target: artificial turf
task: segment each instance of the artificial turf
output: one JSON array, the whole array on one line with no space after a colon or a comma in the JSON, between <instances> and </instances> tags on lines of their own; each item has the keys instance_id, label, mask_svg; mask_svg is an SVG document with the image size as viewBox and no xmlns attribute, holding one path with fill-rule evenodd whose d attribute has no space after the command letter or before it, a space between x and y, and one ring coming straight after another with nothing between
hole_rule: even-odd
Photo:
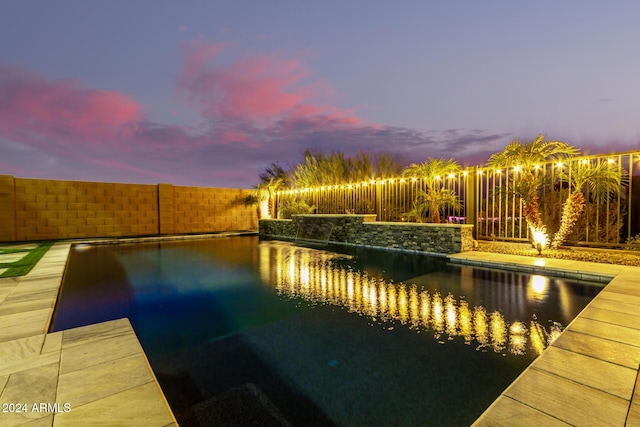
<instances>
[{"instance_id":1,"label":"artificial turf","mask_svg":"<svg viewBox=\"0 0 640 427\"><path fill-rule=\"evenodd\" d=\"M7 270L0 274L0 278L23 276L27 274L35 265L54 243L53 241L45 241L39 243L37 247L33 249L26 249L20 248L12 249L11 246L5 246L0 250L0 254L16 253L21 252L28 252L24 257L17 261L4 263L0 261L0 269L8 268Z\"/></svg>"}]
</instances>

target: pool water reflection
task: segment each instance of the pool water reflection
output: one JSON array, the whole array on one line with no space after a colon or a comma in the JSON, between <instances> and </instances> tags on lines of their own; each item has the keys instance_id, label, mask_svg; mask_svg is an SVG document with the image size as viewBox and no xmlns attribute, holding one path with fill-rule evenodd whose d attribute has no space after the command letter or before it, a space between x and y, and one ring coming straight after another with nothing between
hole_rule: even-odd
<instances>
[{"instance_id":1,"label":"pool water reflection","mask_svg":"<svg viewBox=\"0 0 640 427\"><path fill-rule=\"evenodd\" d=\"M452 264L443 258L343 247L317 249L273 241L260 241L255 236L194 241L84 247L71 253L53 325L58 330L128 316L175 413L248 384L255 384L293 425L469 425L525 369L600 290L603 285Z\"/></svg>"},{"instance_id":2,"label":"pool water reflection","mask_svg":"<svg viewBox=\"0 0 640 427\"><path fill-rule=\"evenodd\" d=\"M577 313L570 300L571 284L539 275L506 274L512 278L507 303L503 309L494 307L489 313L481 301L491 296L484 295L479 301L476 292L473 299L479 304L471 306L465 295L442 294L437 290L430 291L421 286L429 275L432 289L447 286L452 290L455 286L456 277L442 274L442 268L425 276L396 283L383 277L376 277L364 270L355 270L350 263L352 256L271 241L260 246L262 281L276 287L279 295L291 299L302 298L308 301L343 307L350 312L369 317L371 321L383 325L398 323L418 332L430 332L441 344L460 336L466 344L475 343L478 350L491 348L496 352L506 351L515 355L523 355L530 351L537 356L563 331L563 323L552 318L544 324L539 323L536 309L554 294L559 296L561 311L557 317L567 324ZM478 276L502 275L506 272L495 272L462 266L448 266L460 270L458 289L465 289L464 279L479 281ZM505 319L504 311L511 313L511 318ZM512 294L520 292L517 299ZM597 292L598 286L590 291Z\"/></svg>"}]
</instances>

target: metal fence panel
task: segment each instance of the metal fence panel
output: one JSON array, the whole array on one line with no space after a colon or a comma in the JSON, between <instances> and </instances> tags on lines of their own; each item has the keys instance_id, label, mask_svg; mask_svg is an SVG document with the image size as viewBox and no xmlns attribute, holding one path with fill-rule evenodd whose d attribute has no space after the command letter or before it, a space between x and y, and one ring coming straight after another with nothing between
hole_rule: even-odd
<instances>
[{"instance_id":1,"label":"metal fence panel","mask_svg":"<svg viewBox=\"0 0 640 427\"><path fill-rule=\"evenodd\" d=\"M564 202L574 189L571 183L571 171L584 165L605 162L618 171L623 180L614 196L604 199L599 198L589 189L584 190L585 204L584 210L568 240L571 244L608 245L620 245L640 233L640 151L607 155L584 156L568 159L561 163L553 162L538 165L533 173L545 183L540 188L540 208L544 222L551 234L556 232L560 222ZM523 202L513 191L514 179L521 172L517 164L510 168L498 169L476 166L438 180L436 185L454 192L460 200L461 209L445 208L441 215L443 222L474 224L475 238L486 240L529 241L529 232L523 213ZM304 201L314 208L314 213L327 214L377 214L377 221L407 221L416 219L411 213L416 199L424 192L428 191L426 180L421 177L371 180L364 182L279 191L276 200L279 205L291 202Z\"/></svg>"}]
</instances>

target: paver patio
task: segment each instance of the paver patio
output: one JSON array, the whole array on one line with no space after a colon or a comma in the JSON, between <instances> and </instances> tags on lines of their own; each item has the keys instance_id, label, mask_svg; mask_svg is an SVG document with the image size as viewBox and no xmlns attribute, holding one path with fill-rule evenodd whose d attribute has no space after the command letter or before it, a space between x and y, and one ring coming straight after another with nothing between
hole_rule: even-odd
<instances>
[{"instance_id":1,"label":"paver patio","mask_svg":"<svg viewBox=\"0 0 640 427\"><path fill-rule=\"evenodd\" d=\"M70 243L58 243L50 249L26 277L0 279L0 411L0 426L40 426L135 425L141 422L149 426L178 426L128 320L123 319L47 334L64 268L71 247Z\"/></svg>"}]
</instances>

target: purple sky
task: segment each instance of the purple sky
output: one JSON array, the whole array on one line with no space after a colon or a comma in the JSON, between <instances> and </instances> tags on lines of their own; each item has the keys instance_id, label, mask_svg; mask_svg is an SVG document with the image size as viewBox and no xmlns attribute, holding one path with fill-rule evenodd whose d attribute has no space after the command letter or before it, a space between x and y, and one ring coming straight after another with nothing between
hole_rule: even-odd
<instances>
[{"instance_id":1,"label":"purple sky","mask_svg":"<svg viewBox=\"0 0 640 427\"><path fill-rule=\"evenodd\" d=\"M529 2L489 1L444 2L410 1L171 1L151 0L67 1L4 0L0 8L0 173L22 177L248 188L257 182L257 174L272 161L285 166L298 162L305 148L343 151L351 155L361 149L373 152L392 151L408 162L422 162L428 157L452 157L467 165L482 163L514 138L529 140L540 134L571 143L593 154L640 149L640 1L543 1Z\"/></svg>"}]
</instances>

